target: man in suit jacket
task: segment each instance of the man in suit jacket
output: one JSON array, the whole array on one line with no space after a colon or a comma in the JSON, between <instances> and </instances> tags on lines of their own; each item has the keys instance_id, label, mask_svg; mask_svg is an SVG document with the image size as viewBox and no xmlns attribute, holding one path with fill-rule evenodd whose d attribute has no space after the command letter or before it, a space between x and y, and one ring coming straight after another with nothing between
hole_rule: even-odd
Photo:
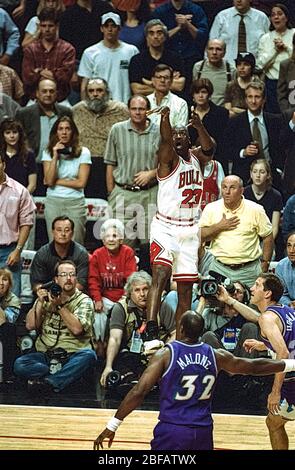
<instances>
[{"instance_id":1,"label":"man in suit jacket","mask_svg":"<svg viewBox=\"0 0 295 470\"><path fill-rule=\"evenodd\" d=\"M247 110L231 120L226 133L226 142L228 142L227 154L228 160L233 162L232 173L240 176L246 185L250 177L250 167L252 162L258 158L266 158L271 164L274 185L281 190L281 182L280 173L277 169L282 170L284 163L284 153L280 144L280 137L282 125L282 116L269 113L263 111L263 107L265 102L265 88L263 83L259 81L249 83L245 90Z\"/></svg>"},{"instance_id":2,"label":"man in suit jacket","mask_svg":"<svg viewBox=\"0 0 295 470\"><path fill-rule=\"evenodd\" d=\"M57 83L52 79L41 78L36 91L36 103L32 105L18 110L15 117L21 122L25 130L30 146L35 153L37 165L38 178L37 187L34 194L40 196L44 196L46 192L43 182L43 167L41 161L42 153L48 143L50 131L54 123L59 117L64 115L71 116L72 113L70 108L57 104Z\"/></svg>"}]
</instances>

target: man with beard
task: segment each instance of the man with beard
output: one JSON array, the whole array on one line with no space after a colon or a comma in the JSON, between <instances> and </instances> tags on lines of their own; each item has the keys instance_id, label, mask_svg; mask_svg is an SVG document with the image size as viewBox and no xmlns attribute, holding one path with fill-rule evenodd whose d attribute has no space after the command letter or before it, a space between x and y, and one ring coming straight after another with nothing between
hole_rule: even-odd
<instances>
[{"instance_id":1,"label":"man with beard","mask_svg":"<svg viewBox=\"0 0 295 470\"><path fill-rule=\"evenodd\" d=\"M110 91L107 82L101 78L88 79L86 87L86 98L75 105L72 109L74 119L79 131L81 144L90 149L92 162L92 167L87 185L85 189L85 197L96 197L106 199L107 195L105 177L105 165L103 159L105 151L108 135L113 124L128 119L129 115L128 109L126 105L118 101L110 100Z\"/></svg>"}]
</instances>

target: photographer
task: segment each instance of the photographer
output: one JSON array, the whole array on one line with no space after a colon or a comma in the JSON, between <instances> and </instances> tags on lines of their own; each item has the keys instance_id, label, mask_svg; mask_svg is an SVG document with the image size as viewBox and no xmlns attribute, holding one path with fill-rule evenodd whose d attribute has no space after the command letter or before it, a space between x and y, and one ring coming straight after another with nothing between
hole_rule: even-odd
<instances>
[{"instance_id":1,"label":"photographer","mask_svg":"<svg viewBox=\"0 0 295 470\"><path fill-rule=\"evenodd\" d=\"M227 350L239 357L254 358L258 356L256 351L249 353L243 348L243 344L246 339L252 338L259 339L259 336L257 324L259 313L255 316L253 310L246 307L250 300L250 293L246 285L239 282L233 283L234 291L231 295L223 286L219 285L219 294L216 295L217 299L223 303L217 306L210 305L211 301L210 299L202 313L205 323L205 332L202 337L201 340L215 348L222 348ZM245 310L241 315L234 308L235 300L245 305Z\"/></svg>"},{"instance_id":2,"label":"photographer","mask_svg":"<svg viewBox=\"0 0 295 470\"><path fill-rule=\"evenodd\" d=\"M38 336L35 344L36 352L29 353L20 357L14 362L14 374L28 380L28 387L31 392L40 393L52 390L58 392L82 377L89 368L95 365L96 355L92 348L92 326L94 319L93 302L88 296L77 289L77 276L75 264L69 260L57 262L54 283L41 286L37 289L37 299L32 308L27 314L26 323L27 330L37 330ZM59 359L59 369L56 365L56 359ZM54 362L55 367L51 367Z\"/></svg>"},{"instance_id":3,"label":"photographer","mask_svg":"<svg viewBox=\"0 0 295 470\"><path fill-rule=\"evenodd\" d=\"M141 374L145 367L146 359L142 354L145 337L145 331L147 314L146 310L148 293L151 287L152 279L150 275L144 271L139 271L130 275L125 286L126 296L121 298L112 308L110 322L110 333L107 351L105 367L101 376L101 385L106 386L108 374L117 368L122 374L133 373L137 378ZM160 312L160 335L161 339L174 339L175 331L175 314L167 315L163 318Z\"/></svg>"}]
</instances>

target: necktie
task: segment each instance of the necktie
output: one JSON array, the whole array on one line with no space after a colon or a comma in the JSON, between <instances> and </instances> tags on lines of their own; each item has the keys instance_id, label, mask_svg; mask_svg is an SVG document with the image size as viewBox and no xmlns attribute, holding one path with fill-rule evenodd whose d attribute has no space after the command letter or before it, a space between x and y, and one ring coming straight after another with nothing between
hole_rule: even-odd
<instances>
[{"instance_id":1,"label":"necktie","mask_svg":"<svg viewBox=\"0 0 295 470\"><path fill-rule=\"evenodd\" d=\"M238 35L238 53L247 51L246 34L246 29L244 21L244 15L240 14L242 15L238 15L241 17L239 24Z\"/></svg>"},{"instance_id":2,"label":"necktie","mask_svg":"<svg viewBox=\"0 0 295 470\"><path fill-rule=\"evenodd\" d=\"M258 145L259 152L256 157L257 158L265 158L263 147L262 139L259 127L259 122L258 124L259 119L256 117L255 119L254 117L253 124L252 133L253 139Z\"/></svg>"}]
</instances>

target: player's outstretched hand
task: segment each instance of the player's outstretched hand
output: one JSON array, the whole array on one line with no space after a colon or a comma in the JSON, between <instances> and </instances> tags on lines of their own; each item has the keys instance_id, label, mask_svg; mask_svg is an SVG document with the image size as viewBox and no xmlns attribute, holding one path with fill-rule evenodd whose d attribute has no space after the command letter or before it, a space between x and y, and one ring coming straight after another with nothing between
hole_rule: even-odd
<instances>
[{"instance_id":1,"label":"player's outstretched hand","mask_svg":"<svg viewBox=\"0 0 295 470\"><path fill-rule=\"evenodd\" d=\"M105 428L105 430L98 436L94 442L93 446L93 450L100 450L100 448L103 449L103 443L104 439L108 439L108 448L110 448L112 444L115 434L115 432L111 431L107 428Z\"/></svg>"}]
</instances>

